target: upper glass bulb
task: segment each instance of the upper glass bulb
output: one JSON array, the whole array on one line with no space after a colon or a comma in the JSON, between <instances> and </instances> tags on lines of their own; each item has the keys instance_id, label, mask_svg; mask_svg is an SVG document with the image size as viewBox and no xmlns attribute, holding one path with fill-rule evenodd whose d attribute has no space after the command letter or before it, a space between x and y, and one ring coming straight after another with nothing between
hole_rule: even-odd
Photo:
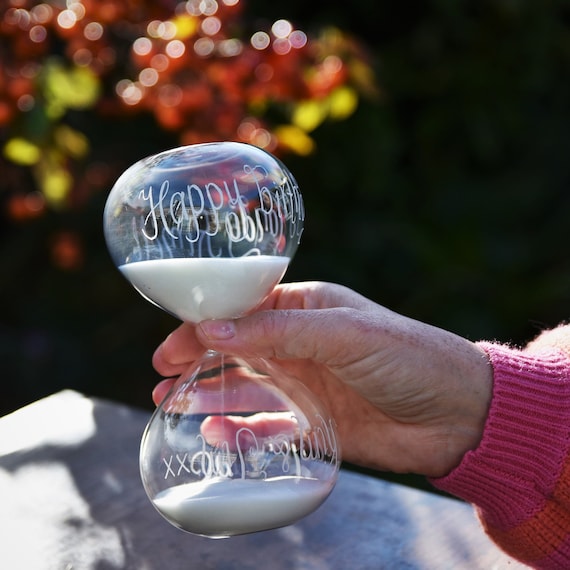
<instances>
[{"instance_id":1,"label":"upper glass bulb","mask_svg":"<svg viewBox=\"0 0 570 570\"><path fill-rule=\"evenodd\" d=\"M104 226L107 245L117 267L144 297L184 321L195 322L211 318L231 318L243 315L261 303L283 276L300 241L305 215L303 201L296 182L289 170L275 157L256 147L242 143L221 142L193 145L169 150L139 161L124 172L110 192L104 212Z\"/></svg>"}]
</instances>

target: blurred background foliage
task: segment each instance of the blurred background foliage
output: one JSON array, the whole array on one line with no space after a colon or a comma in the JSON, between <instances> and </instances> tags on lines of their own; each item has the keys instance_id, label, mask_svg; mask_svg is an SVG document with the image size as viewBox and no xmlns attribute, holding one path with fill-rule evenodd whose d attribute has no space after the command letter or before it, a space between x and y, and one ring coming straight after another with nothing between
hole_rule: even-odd
<instances>
[{"instance_id":1,"label":"blurred background foliage","mask_svg":"<svg viewBox=\"0 0 570 570\"><path fill-rule=\"evenodd\" d=\"M570 5L562 0L531 2L504 0L397 2L366 0L317 2L244 0L220 4L220 29L206 33L199 27L208 14L191 15L186 6L212 6L209 2L137 1L28 2L24 0L3 0L0 31L0 142L3 154L0 160L0 293L1 414L65 387L151 409L150 392L157 379L149 361L155 347L177 323L139 297L113 266L103 241L101 218L106 194L122 170L141 157L183 143L224 137L255 141L278 153L296 175L306 202L307 222L303 241L286 280L333 280L354 288L390 308L473 339L496 339L521 345L542 329L568 318L570 307L570 191ZM145 49L164 51L168 42L176 40L187 46L190 39L243 40L241 54L188 53L170 59L179 63L164 80L140 75L147 65ZM253 50L247 39L260 30L259 41L280 39L270 29L280 19L290 23L301 43L282 54L270 48ZM178 36L151 35L147 23L183 18ZM151 41L133 58L133 40L144 36ZM254 77L245 55L266 66ZM82 8L96 23L88 40ZM73 22L67 29L56 22L61 12ZM317 77L328 69L335 77ZM51 6L51 14L36 7Z\"/></svg>"}]
</instances>

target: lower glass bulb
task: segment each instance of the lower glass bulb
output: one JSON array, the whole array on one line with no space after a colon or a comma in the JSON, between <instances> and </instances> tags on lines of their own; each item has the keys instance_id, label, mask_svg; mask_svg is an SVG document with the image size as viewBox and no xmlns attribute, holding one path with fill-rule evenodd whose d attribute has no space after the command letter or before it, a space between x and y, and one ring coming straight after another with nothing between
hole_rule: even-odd
<instances>
[{"instance_id":1,"label":"lower glass bulb","mask_svg":"<svg viewBox=\"0 0 570 570\"><path fill-rule=\"evenodd\" d=\"M156 509L171 523L182 530L214 539L272 529L292 524L317 509L329 495L336 482L340 465L340 450L334 421L307 388L274 363L263 359L245 359L209 352L179 378L151 418L142 439L140 457L141 475L146 492Z\"/></svg>"}]
</instances>

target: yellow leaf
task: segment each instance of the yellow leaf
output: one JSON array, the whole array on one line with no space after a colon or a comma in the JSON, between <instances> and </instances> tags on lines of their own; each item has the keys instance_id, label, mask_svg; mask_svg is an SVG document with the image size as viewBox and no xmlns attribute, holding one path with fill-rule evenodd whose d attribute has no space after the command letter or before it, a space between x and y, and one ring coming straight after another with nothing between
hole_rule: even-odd
<instances>
[{"instance_id":1,"label":"yellow leaf","mask_svg":"<svg viewBox=\"0 0 570 570\"><path fill-rule=\"evenodd\" d=\"M315 144L312 138L302 129L294 125L283 125L277 127L274 131L274 133L280 143L281 144L297 154L304 156L311 154L315 148Z\"/></svg>"},{"instance_id":2,"label":"yellow leaf","mask_svg":"<svg viewBox=\"0 0 570 570\"><path fill-rule=\"evenodd\" d=\"M199 27L199 23L198 19L192 16L188 15L181 15L174 18L172 22L176 27L176 39L183 40L188 38L192 36L197 32Z\"/></svg>"},{"instance_id":3,"label":"yellow leaf","mask_svg":"<svg viewBox=\"0 0 570 570\"><path fill-rule=\"evenodd\" d=\"M4 147L4 156L8 159L17 164L25 166L29 166L37 163L41 156L41 149L35 144L26 139L20 137L16 137L8 140Z\"/></svg>"},{"instance_id":4,"label":"yellow leaf","mask_svg":"<svg viewBox=\"0 0 570 570\"><path fill-rule=\"evenodd\" d=\"M63 168L54 166L53 167L44 169L41 174L41 183L42 189L47 201L48 201L55 205L61 204L70 192L72 184L72 178L69 172Z\"/></svg>"},{"instance_id":5,"label":"yellow leaf","mask_svg":"<svg viewBox=\"0 0 570 570\"><path fill-rule=\"evenodd\" d=\"M325 102L316 100L305 100L296 105L292 115L292 123L299 128L304 130L306 132L310 132L320 125L325 119L327 115L327 105Z\"/></svg>"},{"instance_id":6,"label":"yellow leaf","mask_svg":"<svg viewBox=\"0 0 570 570\"><path fill-rule=\"evenodd\" d=\"M46 97L54 108L66 108L81 109L91 107L97 100L100 93L100 84L99 79L92 70L86 67L74 66L67 68L57 62L53 62L46 67L45 84Z\"/></svg>"},{"instance_id":7,"label":"yellow leaf","mask_svg":"<svg viewBox=\"0 0 570 570\"><path fill-rule=\"evenodd\" d=\"M355 110L358 104L358 96L354 89L346 86L342 86L334 90L328 97L329 109L329 116L333 119L341 120L350 116Z\"/></svg>"},{"instance_id":8,"label":"yellow leaf","mask_svg":"<svg viewBox=\"0 0 570 570\"><path fill-rule=\"evenodd\" d=\"M56 128L54 135L55 140L59 148L63 150L67 154L75 158L82 158L89 152L89 142L86 136L66 125L61 125Z\"/></svg>"}]
</instances>

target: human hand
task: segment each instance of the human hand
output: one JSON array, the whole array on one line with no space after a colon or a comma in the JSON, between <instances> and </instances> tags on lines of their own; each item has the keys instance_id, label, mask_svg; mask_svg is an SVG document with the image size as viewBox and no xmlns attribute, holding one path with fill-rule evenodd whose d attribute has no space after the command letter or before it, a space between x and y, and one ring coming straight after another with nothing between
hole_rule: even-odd
<instances>
[{"instance_id":1,"label":"human hand","mask_svg":"<svg viewBox=\"0 0 570 570\"><path fill-rule=\"evenodd\" d=\"M205 321L195 326L185 322L165 340L153 355L153 366L163 376L177 376L207 348L241 356L259 356L277 360L311 389L336 419L344 459L352 463L376 469L400 472L414 472L436 477L445 475L459 463L465 452L476 447L480 440L491 397L492 383L491 367L484 352L474 344L451 333L397 314L342 286L324 283L280 284L257 311L248 316L230 321ZM158 405L173 381L165 380L156 387L152 397Z\"/></svg>"}]
</instances>

